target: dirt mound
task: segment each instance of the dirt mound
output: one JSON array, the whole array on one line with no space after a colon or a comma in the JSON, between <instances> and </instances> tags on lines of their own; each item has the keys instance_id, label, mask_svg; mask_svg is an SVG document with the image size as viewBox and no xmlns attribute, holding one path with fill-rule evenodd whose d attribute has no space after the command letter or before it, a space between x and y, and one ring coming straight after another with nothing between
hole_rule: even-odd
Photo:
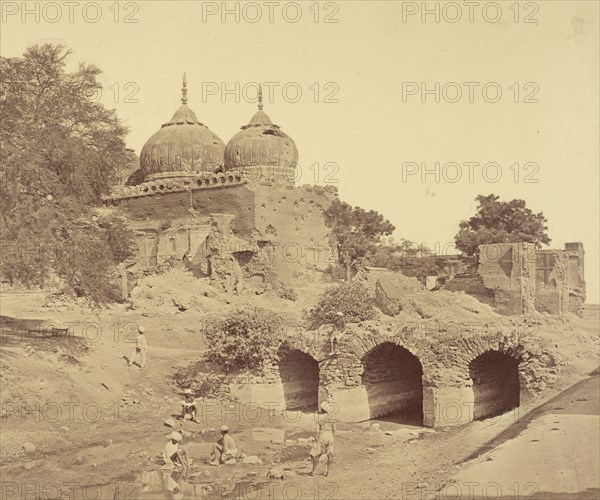
<instances>
[{"instance_id":1,"label":"dirt mound","mask_svg":"<svg viewBox=\"0 0 600 500\"><path fill-rule=\"evenodd\" d=\"M433 319L446 322L455 321L483 320L498 317L489 305L484 304L472 297L463 293L454 293L446 291L430 292L415 278L405 276L401 273L379 268L366 267L359 271L356 278L367 286L375 298L375 305L387 316L397 316L401 319L408 321L426 319Z\"/></svg>"}]
</instances>

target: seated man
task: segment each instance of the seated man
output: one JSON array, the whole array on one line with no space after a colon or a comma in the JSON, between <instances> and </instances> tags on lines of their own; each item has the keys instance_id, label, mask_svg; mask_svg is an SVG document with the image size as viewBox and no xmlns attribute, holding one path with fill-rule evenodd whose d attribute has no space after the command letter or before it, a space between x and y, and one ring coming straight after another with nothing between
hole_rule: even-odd
<instances>
[{"instance_id":1,"label":"seated man","mask_svg":"<svg viewBox=\"0 0 600 500\"><path fill-rule=\"evenodd\" d=\"M184 390L184 398L181 403L182 405L182 417L181 415L182 420L185 420L187 415L189 414L192 421L197 423L197 405L192 395L192 392L190 388Z\"/></svg>"},{"instance_id":2,"label":"seated man","mask_svg":"<svg viewBox=\"0 0 600 500\"><path fill-rule=\"evenodd\" d=\"M221 428L221 437L217 442L213 444L213 449L210 456L210 465L219 465L219 463L224 463L235 457L238 453L234 439L229 433L229 429L227 425L223 425Z\"/></svg>"},{"instance_id":3,"label":"seated man","mask_svg":"<svg viewBox=\"0 0 600 500\"><path fill-rule=\"evenodd\" d=\"M165 463L165 467L172 467L179 465L186 467L188 466L188 458L185 450L179 448L179 443L182 439L182 435L177 432L174 432L169 435L169 440L166 444L163 451L163 459Z\"/></svg>"}]
</instances>

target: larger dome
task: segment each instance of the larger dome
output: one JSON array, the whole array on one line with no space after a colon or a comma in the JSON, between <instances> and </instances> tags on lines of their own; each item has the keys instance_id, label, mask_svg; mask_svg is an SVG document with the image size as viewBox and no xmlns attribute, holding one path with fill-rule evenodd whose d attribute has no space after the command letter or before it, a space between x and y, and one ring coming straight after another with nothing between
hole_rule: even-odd
<instances>
[{"instance_id":1,"label":"larger dome","mask_svg":"<svg viewBox=\"0 0 600 500\"><path fill-rule=\"evenodd\" d=\"M171 172L180 175L190 172L214 172L223 167L223 157L225 146L222 140L207 127L197 119L196 115L187 105L187 88L185 74L184 77L182 91L182 104L169 121L144 144L140 156L140 168L146 177L151 175L162 174L167 177Z\"/></svg>"},{"instance_id":2,"label":"larger dome","mask_svg":"<svg viewBox=\"0 0 600 500\"><path fill-rule=\"evenodd\" d=\"M295 169L298 162L298 152L294 141L281 130L279 126L274 124L263 110L262 97L262 91L259 86L259 99L258 110L249 123L229 141L226 147L224 156L225 170L237 169L243 171L246 167L265 166L274 166L286 169Z\"/></svg>"}]
</instances>

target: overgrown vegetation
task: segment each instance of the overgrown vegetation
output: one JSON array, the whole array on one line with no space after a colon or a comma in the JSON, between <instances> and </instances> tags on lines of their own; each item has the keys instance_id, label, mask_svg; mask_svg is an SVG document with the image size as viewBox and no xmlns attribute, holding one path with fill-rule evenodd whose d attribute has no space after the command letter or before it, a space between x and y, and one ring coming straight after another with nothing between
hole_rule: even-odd
<instances>
[{"instance_id":1,"label":"overgrown vegetation","mask_svg":"<svg viewBox=\"0 0 600 500\"><path fill-rule=\"evenodd\" d=\"M312 311L312 315L322 321L327 322L333 322L336 318L336 312L342 312L348 322L357 322L372 319L376 316L373 298L364 284L356 281L349 281L330 288L325 291Z\"/></svg>"},{"instance_id":2,"label":"overgrown vegetation","mask_svg":"<svg viewBox=\"0 0 600 500\"><path fill-rule=\"evenodd\" d=\"M213 318L207 322L205 332L207 347L206 359L219 364L225 371L250 370L260 368L266 362L276 359L278 349L285 338L285 324L282 316L269 310L257 307L243 309L237 309L223 317Z\"/></svg>"},{"instance_id":3,"label":"overgrown vegetation","mask_svg":"<svg viewBox=\"0 0 600 500\"><path fill-rule=\"evenodd\" d=\"M114 273L116 264L123 262L132 254L132 236L123 220L112 217L96 218L93 210L101 204L101 196L107 194L112 186L124 179L137 163L136 155L125 147L126 128L122 126L115 113L96 102L102 87L97 79L100 69L82 63L76 72L66 73L65 64L70 52L60 45L46 45L30 47L21 58L0 58L0 213L0 236L3 248L3 278L14 284L44 287L52 276L60 278L69 292L101 302L115 299Z\"/></svg>"}]
</instances>

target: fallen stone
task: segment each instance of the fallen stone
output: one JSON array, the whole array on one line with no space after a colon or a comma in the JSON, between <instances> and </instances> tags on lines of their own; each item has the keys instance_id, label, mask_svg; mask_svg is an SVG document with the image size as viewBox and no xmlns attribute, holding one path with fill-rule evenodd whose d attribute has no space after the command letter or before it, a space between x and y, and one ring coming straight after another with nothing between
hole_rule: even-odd
<instances>
[{"instance_id":1,"label":"fallen stone","mask_svg":"<svg viewBox=\"0 0 600 500\"><path fill-rule=\"evenodd\" d=\"M236 459L234 458L232 458L224 462L225 465L232 465L237 463Z\"/></svg>"},{"instance_id":2,"label":"fallen stone","mask_svg":"<svg viewBox=\"0 0 600 500\"><path fill-rule=\"evenodd\" d=\"M169 418L164 421L164 425L168 427L174 427L176 426L176 422L171 418Z\"/></svg>"},{"instance_id":3,"label":"fallen stone","mask_svg":"<svg viewBox=\"0 0 600 500\"><path fill-rule=\"evenodd\" d=\"M260 459L255 455L249 455L251 456L247 456L243 459L242 463L245 464L257 465L260 461Z\"/></svg>"},{"instance_id":4,"label":"fallen stone","mask_svg":"<svg viewBox=\"0 0 600 500\"><path fill-rule=\"evenodd\" d=\"M278 467L270 469L267 473L267 478L272 479L278 479L282 480L286 477L284 471L280 468Z\"/></svg>"},{"instance_id":5,"label":"fallen stone","mask_svg":"<svg viewBox=\"0 0 600 500\"><path fill-rule=\"evenodd\" d=\"M23 444L23 448L26 452L31 453L35 452L36 450L36 445L30 442L26 442Z\"/></svg>"}]
</instances>

